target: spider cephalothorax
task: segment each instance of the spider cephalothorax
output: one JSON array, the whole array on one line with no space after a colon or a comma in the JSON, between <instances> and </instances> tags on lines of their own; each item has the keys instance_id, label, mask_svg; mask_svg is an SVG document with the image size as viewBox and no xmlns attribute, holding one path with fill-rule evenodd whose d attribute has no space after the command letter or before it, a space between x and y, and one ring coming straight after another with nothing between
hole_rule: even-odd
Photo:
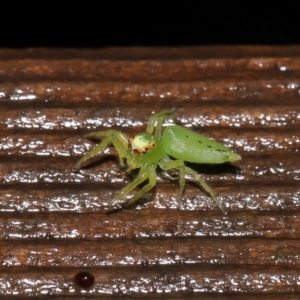
<instances>
[{"instance_id":1,"label":"spider cephalothorax","mask_svg":"<svg viewBox=\"0 0 300 300\"><path fill-rule=\"evenodd\" d=\"M141 155L147 153L154 148L155 148L156 144L156 142L154 136L150 134L146 133L140 133L131 138L130 139L130 146L132 150L135 155Z\"/></svg>"},{"instance_id":2,"label":"spider cephalothorax","mask_svg":"<svg viewBox=\"0 0 300 300\"><path fill-rule=\"evenodd\" d=\"M185 175L189 175L193 177L212 198L222 211L224 210L211 188L209 187L198 173L185 165L185 161L189 162L205 164L220 164L226 162L233 162L242 158L229 148L183 127L176 125L167 126L162 133L162 127L165 120L174 119L172 110L164 110L151 116L149 120L146 132L140 133L130 139L124 134L116 130L98 131L89 134L85 136L102 140L101 143L94 148L89 152L77 163L76 167L80 168L86 161L105 149L110 143L114 146L118 153L121 165L125 159L129 170L136 169L140 169L136 179L123 188L112 200L112 202L125 197L142 183L147 182L144 186L135 193L123 206L128 206L134 202L155 186L156 182L156 174L158 165L163 170L175 169L179 171L179 187L178 202L180 202L185 183Z\"/></svg>"}]
</instances>

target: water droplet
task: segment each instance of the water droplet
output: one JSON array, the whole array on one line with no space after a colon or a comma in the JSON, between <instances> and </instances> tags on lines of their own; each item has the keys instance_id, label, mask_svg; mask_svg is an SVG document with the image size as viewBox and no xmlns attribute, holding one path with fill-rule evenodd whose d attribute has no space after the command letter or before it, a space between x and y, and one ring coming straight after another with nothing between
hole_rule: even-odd
<instances>
[{"instance_id":1,"label":"water droplet","mask_svg":"<svg viewBox=\"0 0 300 300\"><path fill-rule=\"evenodd\" d=\"M75 283L82 288L88 289L89 288L94 284L95 279L93 275L91 273L87 272L80 272L76 274L74 278Z\"/></svg>"}]
</instances>

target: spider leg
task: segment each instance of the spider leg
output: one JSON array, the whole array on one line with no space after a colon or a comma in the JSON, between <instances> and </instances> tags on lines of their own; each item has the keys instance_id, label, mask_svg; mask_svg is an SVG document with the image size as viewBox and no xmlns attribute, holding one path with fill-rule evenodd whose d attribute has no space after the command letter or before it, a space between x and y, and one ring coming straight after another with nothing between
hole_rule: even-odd
<instances>
[{"instance_id":1,"label":"spider leg","mask_svg":"<svg viewBox=\"0 0 300 300\"><path fill-rule=\"evenodd\" d=\"M210 195L210 196L214 201L216 205L220 208L222 212L226 214L227 213L225 210L225 209L221 203L220 203L215 194L211 188L197 172L188 167L187 166L185 172L193 177L200 185L206 193Z\"/></svg>"},{"instance_id":2,"label":"spider leg","mask_svg":"<svg viewBox=\"0 0 300 300\"><path fill-rule=\"evenodd\" d=\"M98 139L100 140L103 138L111 136L112 137L117 137L117 139L125 146L123 147L127 147L129 140L127 136L119 131L115 130L105 130L107 131L102 131L92 132L85 135L86 138Z\"/></svg>"},{"instance_id":3,"label":"spider leg","mask_svg":"<svg viewBox=\"0 0 300 300\"><path fill-rule=\"evenodd\" d=\"M148 123L147 129L147 133L152 134L154 133L154 135L156 138L160 140L161 136L163 122L166 120L172 119L176 118L173 115L174 109L172 110L163 110L151 116Z\"/></svg>"},{"instance_id":4,"label":"spider leg","mask_svg":"<svg viewBox=\"0 0 300 300\"><path fill-rule=\"evenodd\" d=\"M133 203L143 196L143 195L154 187L156 183L156 173L155 171L157 166L158 165L154 164L150 166L148 179L149 183L144 186L131 198L127 201L126 202L124 205L126 207L130 206Z\"/></svg>"},{"instance_id":5,"label":"spider leg","mask_svg":"<svg viewBox=\"0 0 300 300\"><path fill-rule=\"evenodd\" d=\"M185 183L185 174L188 174L192 176L198 183L209 196L213 199L216 204L222 211L222 212L226 214L226 212L224 208L218 200L215 194L211 188L197 172L186 166L185 167L184 161L180 160L172 160L166 156L165 156L160 164L159 164L162 169L166 170L174 168L179 170L180 171L180 175L179 179L180 183L180 190L178 196L178 202L180 205L181 198L183 191Z\"/></svg>"},{"instance_id":6,"label":"spider leg","mask_svg":"<svg viewBox=\"0 0 300 300\"><path fill-rule=\"evenodd\" d=\"M123 165L123 158L127 158L132 159L132 154L128 149L128 139L125 135L118 131L114 130L106 130L108 131L103 131L93 132L86 135L84 136L88 138L100 139L104 138L99 145L96 146L79 160L75 166L75 169L79 169L87 160L95 156L99 153L101 152L107 147L109 143L113 144L117 151L119 156L120 164Z\"/></svg>"},{"instance_id":7,"label":"spider leg","mask_svg":"<svg viewBox=\"0 0 300 300\"><path fill-rule=\"evenodd\" d=\"M146 180L149 179L149 183L137 192L136 192L134 196L127 201L124 205L125 207L128 206L137 200L142 196L148 191L155 186L156 180L156 174L155 170L157 165L155 164L151 164L150 166L148 165L145 167L141 167L141 168L136 179L123 188L114 198L112 201L113 202L124 197L134 189L140 184Z\"/></svg>"},{"instance_id":8,"label":"spider leg","mask_svg":"<svg viewBox=\"0 0 300 300\"><path fill-rule=\"evenodd\" d=\"M185 184L185 179L186 167L183 160L171 160L168 156L164 156L164 158L160 161L159 166L164 170L176 169L179 170L179 179L180 187L177 199L178 205L179 207L180 205L181 199L183 192Z\"/></svg>"}]
</instances>

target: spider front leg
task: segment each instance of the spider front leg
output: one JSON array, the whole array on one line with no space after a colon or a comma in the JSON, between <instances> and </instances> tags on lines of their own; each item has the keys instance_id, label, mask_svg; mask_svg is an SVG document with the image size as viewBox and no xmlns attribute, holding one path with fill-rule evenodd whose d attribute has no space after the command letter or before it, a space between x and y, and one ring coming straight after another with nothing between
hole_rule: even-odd
<instances>
[{"instance_id":1,"label":"spider front leg","mask_svg":"<svg viewBox=\"0 0 300 300\"><path fill-rule=\"evenodd\" d=\"M175 109L172 110L163 110L151 116L148 123L147 129L147 133L154 135L158 140L160 140L162 131L162 126L165 120L175 119L174 118L173 111L174 113Z\"/></svg>"},{"instance_id":2,"label":"spider front leg","mask_svg":"<svg viewBox=\"0 0 300 300\"><path fill-rule=\"evenodd\" d=\"M156 183L156 170L157 164L150 164L152 165L147 164L146 166L142 166L135 180L130 183L122 189L122 191L117 194L112 201L112 203L115 201L124 197L137 187L138 185L142 183L148 179L148 183L135 193L134 196L127 201L125 203L123 206L126 207L132 204L133 203L154 187Z\"/></svg>"},{"instance_id":3,"label":"spider front leg","mask_svg":"<svg viewBox=\"0 0 300 300\"><path fill-rule=\"evenodd\" d=\"M185 183L185 175L188 174L192 176L200 185L203 189L214 201L217 205L222 211L222 212L226 214L226 212L224 208L218 200L215 194L211 188L197 172L186 166L185 165L184 161L180 160L172 160L167 156L165 156L160 163L160 167L164 170L169 170L173 168L179 170L180 174L179 173L180 188L178 196L178 205L180 205L180 203Z\"/></svg>"},{"instance_id":4,"label":"spider front leg","mask_svg":"<svg viewBox=\"0 0 300 300\"><path fill-rule=\"evenodd\" d=\"M80 169L81 166L88 160L104 150L108 145L110 142L115 147L118 153L119 158L121 166L122 165L124 165L123 160L124 158L128 159L132 158L132 153L128 150L128 146L129 140L124 134L116 130L106 130L108 131L103 131L93 132L86 135L84 136L88 138L99 139L103 139L100 144L95 147L80 159L77 163L75 167L75 169Z\"/></svg>"}]
</instances>

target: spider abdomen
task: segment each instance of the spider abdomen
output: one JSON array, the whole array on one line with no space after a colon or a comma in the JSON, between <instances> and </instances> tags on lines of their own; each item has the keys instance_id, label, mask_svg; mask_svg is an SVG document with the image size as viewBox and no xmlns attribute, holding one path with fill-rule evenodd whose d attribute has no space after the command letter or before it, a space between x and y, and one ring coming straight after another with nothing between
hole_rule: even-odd
<instances>
[{"instance_id":1,"label":"spider abdomen","mask_svg":"<svg viewBox=\"0 0 300 300\"><path fill-rule=\"evenodd\" d=\"M174 125L175 126L170 126L165 129L162 136L161 141L165 154L177 159L181 159L188 162L198 163L219 164L219 163L232 162L239 160L240 156L232 151L231 149L217 142L190 130L180 126Z\"/></svg>"}]
</instances>

